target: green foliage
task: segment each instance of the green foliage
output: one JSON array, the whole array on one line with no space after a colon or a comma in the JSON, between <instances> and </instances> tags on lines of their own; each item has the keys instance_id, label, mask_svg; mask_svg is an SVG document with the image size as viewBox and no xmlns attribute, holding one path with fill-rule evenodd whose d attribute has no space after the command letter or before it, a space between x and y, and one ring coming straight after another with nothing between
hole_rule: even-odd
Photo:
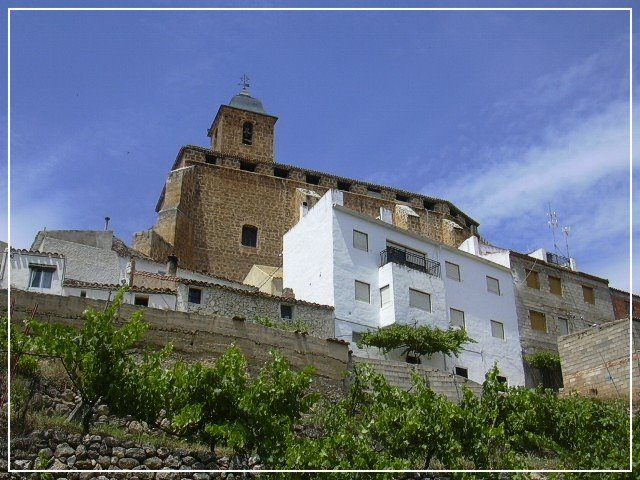
<instances>
[{"instance_id":1,"label":"green foliage","mask_svg":"<svg viewBox=\"0 0 640 480\"><path fill-rule=\"evenodd\" d=\"M287 320L283 319L272 319L268 317L260 317L255 319L256 323L257 323L266 327L297 333L308 334L310 330L310 325L306 322L296 319Z\"/></svg>"},{"instance_id":2,"label":"green foliage","mask_svg":"<svg viewBox=\"0 0 640 480\"><path fill-rule=\"evenodd\" d=\"M363 334L358 346L374 346L382 349L386 353L397 348L404 348L403 354L411 354L418 357L425 355L429 357L438 352L448 355L458 356L462 349L462 345L466 343L477 343L469 337L464 329L451 328L447 330L429 326L414 326L399 324L395 324L385 328Z\"/></svg>"},{"instance_id":3,"label":"green foliage","mask_svg":"<svg viewBox=\"0 0 640 480\"><path fill-rule=\"evenodd\" d=\"M547 351L538 351L533 354L524 356L525 362L534 367L540 369L559 370L561 367L560 359L559 355L553 352Z\"/></svg>"}]
</instances>

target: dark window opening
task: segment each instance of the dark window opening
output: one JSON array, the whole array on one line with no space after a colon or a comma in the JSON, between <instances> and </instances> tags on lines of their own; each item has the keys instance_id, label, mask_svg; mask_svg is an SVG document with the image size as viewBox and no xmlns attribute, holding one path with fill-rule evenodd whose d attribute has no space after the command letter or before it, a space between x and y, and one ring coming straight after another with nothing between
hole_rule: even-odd
<instances>
[{"instance_id":1,"label":"dark window opening","mask_svg":"<svg viewBox=\"0 0 640 480\"><path fill-rule=\"evenodd\" d=\"M403 202L408 203L410 202L410 198L408 196L397 193L396 196L396 200L399 201Z\"/></svg>"},{"instance_id":2,"label":"dark window opening","mask_svg":"<svg viewBox=\"0 0 640 480\"><path fill-rule=\"evenodd\" d=\"M307 174L306 177L306 183L317 185L320 183L320 178L319 176Z\"/></svg>"},{"instance_id":3,"label":"dark window opening","mask_svg":"<svg viewBox=\"0 0 640 480\"><path fill-rule=\"evenodd\" d=\"M255 164L254 164L247 162L241 161L240 164L240 170L248 171L251 172L255 172L256 167Z\"/></svg>"},{"instance_id":4,"label":"dark window opening","mask_svg":"<svg viewBox=\"0 0 640 480\"><path fill-rule=\"evenodd\" d=\"M188 295L188 302L191 303L196 304L200 304L201 302L201 297L202 293L201 289L189 288Z\"/></svg>"},{"instance_id":5,"label":"dark window opening","mask_svg":"<svg viewBox=\"0 0 640 480\"><path fill-rule=\"evenodd\" d=\"M468 378L468 370L467 368L459 367L455 367L455 374L462 377L467 378Z\"/></svg>"},{"instance_id":6,"label":"dark window opening","mask_svg":"<svg viewBox=\"0 0 640 480\"><path fill-rule=\"evenodd\" d=\"M434 211L436 207L436 203L434 202L429 201L425 200L424 203L424 207L427 211L428 210Z\"/></svg>"},{"instance_id":7,"label":"dark window opening","mask_svg":"<svg viewBox=\"0 0 640 480\"><path fill-rule=\"evenodd\" d=\"M502 376L498 375L496 378L497 381L501 383L507 383L507 378L506 376Z\"/></svg>"},{"instance_id":8,"label":"dark window opening","mask_svg":"<svg viewBox=\"0 0 640 480\"><path fill-rule=\"evenodd\" d=\"M205 163L209 164L213 164L213 165L217 164L217 157L213 155L205 155Z\"/></svg>"},{"instance_id":9,"label":"dark window opening","mask_svg":"<svg viewBox=\"0 0 640 480\"><path fill-rule=\"evenodd\" d=\"M81 290L80 295L81 298L86 298L87 294L86 290Z\"/></svg>"},{"instance_id":10,"label":"dark window opening","mask_svg":"<svg viewBox=\"0 0 640 480\"><path fill-rule=\"evenodd\" d=\"M252 145L253 124L250 122L246 122L243 124L242 135L242 143L248 145Z\"/></svg>"},{"instance_id":11,"label":"dark window opening","mask_svg":"<svg viewBox=\"0 0 640 480\"><path fill-rule=\"evenodd\" d=\"M338 181L337 184L337 189L344 191L350 191L351 185L350 183L341 181Z\"/></svg>"},{"instance_id":12,"label":"dark window opening","mask_svg":"<svg viewBox=\"0 0 640 480\"><path fill-rule=\"evenodd\" d=\"M242 228L242 237L241 241L242 245L250 247L257 247L257 242L258 230L255 226L244 225Z\"/></svg>"},{"instance_id":13,"label":"dark window opening","mask_svg":"<svg viewBox=\"0 0 640 480\"><path fill-rule=\"evenodd\" d=\"M274 176L281 178L288 178L289 171L285 169L278 168L274 168Z\"/></svg>"},{"instance_id":14,"label":"dark window opening","mask_svg":"<svg viewBox=\"0 0 640 480\"><path fill-rule=\"evenodd\" d=\"M149 298L148 296L136 295L135 294L134 301L134 305L141 306L148 306Z\"/></svg>"},{"instance_id":15,"label":"dark window opening","mask_svg":"<svg viewBox=\"0 0 640 480\"><path fill-rule=\"evenodd\" d=\"M280 307L280 315L282 319L286 319L290 320L293 319L293 306L289 305L282 304Z\"/></svg>"}]
</instances>

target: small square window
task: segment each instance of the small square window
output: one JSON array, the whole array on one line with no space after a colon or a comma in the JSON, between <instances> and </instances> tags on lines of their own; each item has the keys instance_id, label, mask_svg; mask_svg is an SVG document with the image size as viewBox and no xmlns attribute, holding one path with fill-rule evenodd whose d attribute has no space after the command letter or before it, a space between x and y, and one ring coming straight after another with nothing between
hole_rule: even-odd
<instances>
[{"instance_id":1,"label":"small square window","mask_svg":"<svg viewBox=\"0 0 640 480\"><path fill-rule=\"evenodd\" d=\"M492 336L495 338L504 339L504 326L502 322L491 320L491 328Z\"/></svg>"},{"instance_id":2,"label":"small square window","mask_svg":"<svg viewBox=\"0 0 640 480\"><path fill-rule=\"evenodd\" d=\"M200 289L193 288L189 288L188 293L188 302L194 304L200 304L201 300L202 290Z\"/></svg>"},{"instance_id":3,"label":"small square window","mask_svg":"<svg viewBox=\"0 0 640 480\"><path fill-rule=\"evenodd\" d=\"M362 332L358 332L352 331L352 339L350 343L352 343L354 344L358 342L362 339Z\"/></svg>"},{"instance_id":4,"label":"small square window","mask_svg":"<svg viewBox=\"0 0 640 480\"><path fill-rule=\"evenodd\" d=\"M241 244L250 247L257 247L258 230L257 227L247 225L242 226Z\"/></svg>"},{"instance_id":5,"label":"small square window","mask_svg":"<svg viewBox=\"0 0 640 480\"><path fill-rule=\"evenodd\" d=\"M468 369L463 367L457 367L456 365L455 370L455 375L462 376L460 377L468 378Z\"/></svg>"},{"instance_id":6,"label":"small square window","mask_svg":"<svg viewBox=\"0 0 640 480\"><path fill-rule=\"evenodd\" d=\"M284 178L288 178L289 171L285 169L279 168L274 168L274 175L275 177Z\"/></svg>"},{"instance_id":7,"label":"small square window","mask_svg":"<svg viewBox=\"0 0 640 480\"><path fill-rule=\"evenodd\" d=\"M464 311L458 310L450 307L450 324L455 327L465 328L465 318Z\"/></svg>"},{"instance_id":8,"label":"small square window","mask_svg":"<svg viewBox=\"0 0 640 480\"><path fill-rule=\"evenodd\" d=\"M363 302L370 303L370 285L367 283L355 280L355 299Z\"/></svg>"},{"instance_id":9,"label":"small square window","mask_svg":"<svg viewBox=\"0 0 640 480\"><path fill-rule=\"evenodd\" d=\"M396 193L396 200L401 202L408 203L410 202L410 198L408 196L398 193Z\"/></svg>"},{"instance_id":10,"label":"small square window","mask_svg":"<svg viewBox=\"0 0 640 480\"><path fill-rule=\"evenodd\" d=\"M507 377L505 376L498 375L497 377L496 375L496 380L501 383L507 384Z\"/></svg>"},{"instance_id":11,"label":"small square window","mask_svg":"<svg viewBox=\"0 0 640 480\"><path fill-rule=\"evenodd\" d=\"M342 191L346 191L346 192L350 191L351 185L350 183L342 181L338 181L337 184L337 189L341 190Z\"/></svg>"},{"instance_id":12,"label":"small square window","mask_svg":"<svg viewBox=\"0 0 640 480\"><path fill-rule=\"evenodd\" d=\"M86 290L81 290L80 292L80 296L81 298L85 298L87 297L87 293Z\"/></svg>"},{"instance_id":13,"label":"small square window","mask_svg":"<svg viewBox=\"0 0 640 480\"><path fill-rule=\"evenodd\" d=\"M51 288L52 279L55 267L44 266L40 266L30 265L29 267L30 271L30 277L29 286L33 288L38 288L47 289Z\"/></svg>"},{"instance_id":14,"label":"small square window","mask_svg":"<svg viewBox=\"0 0 640 480\"><path fill-rule=\"evenodd\" d=\"M255 164L248 162L244 161L240 161L240 170L251 172L255 172L256 166Z\"/></svg>"},{"instance_id":15,"label":"small square window","mask_svg":"<svg viewBox=\"0 0 640 480\"><path fill-rule=\"evenodd\" d=\"M382 195L380 190L375 188L371 188L371 187L367 189L367 194L370 196L377 198L382 198Z\"/></svg>"},{"instance_id":16,"label":"small square window","mask_svg":"<svg viewBox=\"0 0 640 480\"><path fill-rule=\"evenodd\" d=\"M290 320L293 319L293 306L291 305L281 304L280 307L280 316L282 319L286 319Z\"/></svg>"},{"instance_id":17,"label":"small square window","mask_svg":"<svg viewBox=\"0 0 640 480\"><path fill-rule=\"evenodd\" d=\"M460 269L459 265L449 262L445 262L445 264L446 274L448 278L455 280L459 282L461 280L460 273Z\"/></svg>"},{"instance_id":18,"label":"small square window","mask_svg":"<svg viewBox=\"0 0 640 480\"><path fill-rule=\"evenodd\" d=\"M430 294L409 288L410 307L420 309L431 313L431 307Z\"/></svg>"},{"instance_id":19,"label":"small square window","mask_svg":"<svg viewBox=\"0 0 640 480\"><path fill-rule=\"evenodd\" d=\"M526 281L526 285L531 288L538 289L540 289L539 278L538 272L529 269L525 269Z\"/></svg>"},{"instance_id":20,"label":"small square window","mask_svg":"<svg viewBox=\"0 0 640 480\"><path fill-rule=\"evenodd\" d=\"M353 247L363 251L368 252L368 236L366 233L360 232L356 230L353 230Z\"/></svg>"},{"instance_id":21,"label":"small square window","mask_svg":"<svg viewBox=\"0 0 640 480\"><path fill-rule=\"evenodd\" d=\"M148 296L144 295L135 295L134 300L134 305L143 306L148 306L149 298Z\"/></svg>"},{"instance_id":22,"label":"small square window","mask_svg":"<svg viewBox=\"0 0 640 480\"><path fill-rule=\"evenodd\" d=\"M531 311L529 312L531 328L538 331L547 332L546 319L545 314L541 312L535 311Z\"/></svg>"},{"instance_id":23,"label":"small square window","mask_svg":"<svg viewBox=\"0 0 640 480\"><path fill-rule=\"evenodd\" d=\"M498 295L500 295L500 289L499 280L495 278L488 276L486 277L487 285L487 290Z\"/></svg>"},{"instance_id":24,"label":"small square window","mask_svg":"<svg viewBox=\"0 0 640 480\"><path fill-rule=\"evenodd\" d=\"M558 336L567 335L569 334L569 328L568 319L564 318L558 318L557 321L557 332Z\"/></svg>"},{"instance_id":25,"label":"small square window","mask_svg":"<svg viewBox=\"0 0 640 480\"><path fill-rule=\"evenodd\" d=\"M594 291L592 287L587 286L583 285L582 287L583 293L584 302L592 304L595 304L595 300Z\"/></svg>"},{"instance_id":26,"label":"small square window","mask_svg":"<svg viewBox=\"0 0 640 480\"><path fill-rule=\"evenodd\" d=\"M562 296L562 285L561 278L552 276L548 277L550 292L553 294L560 296Z\"/></svg>"},{"instance_id":27,"label":"small square window","mask_svg":"<svg viewBox=\"0 0 640 480\"><path fill-rule=\"evenodd\" d=\"M319 185L320 181L320 176L313 175L309 174L307 174L306 177L306 183L315 185Z\"/></svg>"},{"instance_id":28,"label":"small square window","mask_svg":"<svg viewBox=\"0 0 640 480\"><path fill-rule=\"evenodd\" d=\"M391 304L391 294L389 285L388 285L381 288L380 287L381 308L387 306Z\"/></svg>"}]
</instances>

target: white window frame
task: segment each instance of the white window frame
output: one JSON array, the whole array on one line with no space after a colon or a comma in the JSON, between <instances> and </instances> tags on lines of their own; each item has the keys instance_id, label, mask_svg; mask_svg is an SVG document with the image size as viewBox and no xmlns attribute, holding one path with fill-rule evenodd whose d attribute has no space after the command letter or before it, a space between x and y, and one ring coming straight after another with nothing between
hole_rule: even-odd
<instances>
[{"instance_id":1,"label":"white window frame","mask_svg":"<svg viewBox=\"0 0 640 480\"><path fill-rule=\"evenodd\" d=\"M392 302L390 285L387 285L380 288L380 307L383 308L389 306ZM385 298L386 296L386 300L385 302Z\"/></svg>"},{"instance_id":2,"label":"white window frame","mask_svg":"<svg viewBox=\"0 0 640 480\"><path fill-rule=\"evenodd\" d=\"M56 266L34 264L30 264L29 267L30 274L29 277L29 288L40 289L51 289L53 281L53 276L56 270ZM38 278L38 284L34 286L34 279ZM36 272L40 273L38 277Z\"/></svg>"}]
</instances>

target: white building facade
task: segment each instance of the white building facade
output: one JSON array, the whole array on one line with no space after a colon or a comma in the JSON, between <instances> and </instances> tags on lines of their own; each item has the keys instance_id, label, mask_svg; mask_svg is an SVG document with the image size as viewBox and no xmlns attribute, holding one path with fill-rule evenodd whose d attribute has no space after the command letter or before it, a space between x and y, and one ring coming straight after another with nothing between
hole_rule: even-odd
<instances>
[{"instance_id":1,"label":"white building facade","mask_svg":"<svg viewBox=\"0 0 640 480\"><path fill-rule=\"evenodd\" d=\"M477 382L482 382L487 371L496 363L510 385L524 385L524 379L512 277L509 269L459 250L426 239L379 219L374 219L343 207L341 191L331 190L324 195L283 238L283 287L293 289L297 299L335 306L336 336L340 339L351 341L354 354L360 356L381 356L380 350L373 348L359 350L354 343L363 332L395 324L428 325L446 329L452 326L464 327L476 343L466 344L459 358L437 355L424 362L440 369L465 376ZM390 220L390 212L381 211L380 219ZM392 352L386 357L400 359L398 352Z\"/></svg>"}]
</instances>

